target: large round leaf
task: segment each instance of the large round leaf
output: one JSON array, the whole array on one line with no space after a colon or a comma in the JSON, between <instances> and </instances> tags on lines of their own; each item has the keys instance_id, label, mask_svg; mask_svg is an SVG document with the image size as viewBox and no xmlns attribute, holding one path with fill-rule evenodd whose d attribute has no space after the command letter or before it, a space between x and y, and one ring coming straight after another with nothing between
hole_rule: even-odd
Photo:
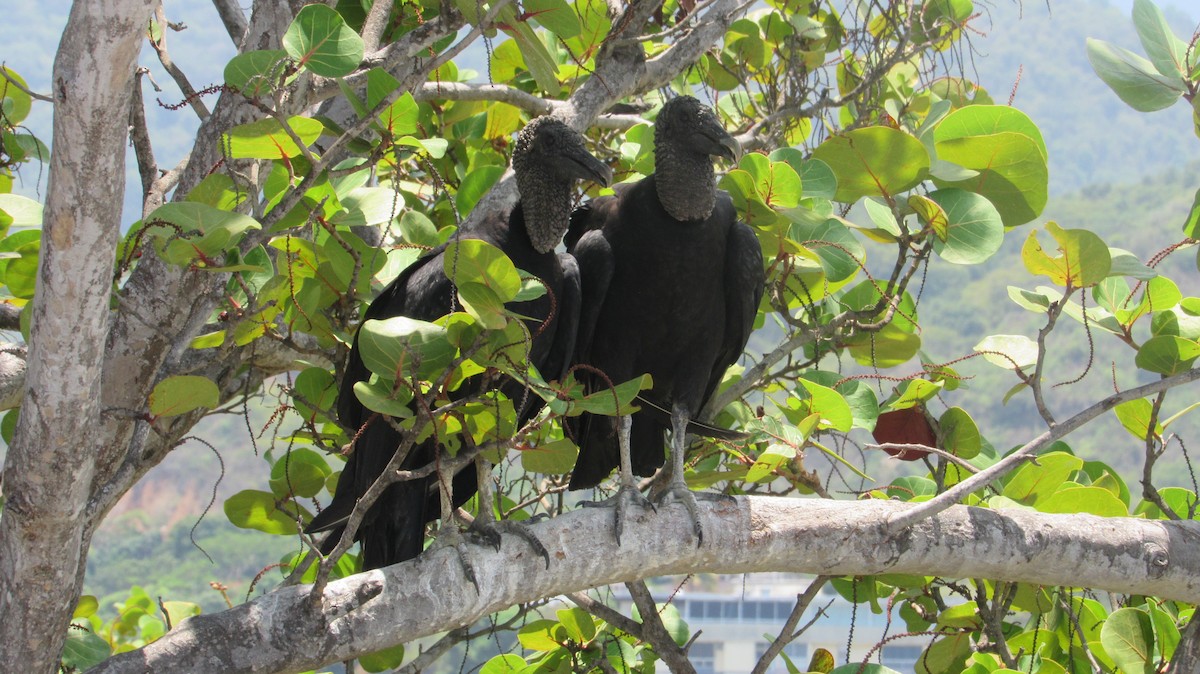
<instances>
[{"instance_id":1,"label":"large round leaf","mask_svg":"<svg viewBox=\"0 0 1200 674\"><path fill-rule=\"evenodd\" d=\"M285 157L295 157L302 154L302 150L276 119L268 118L256 122L240 125L232 129L222 137L222 147L229 158L278 159ZM292 117L287 120L288 125L306 147L312 144L321 134L324 128L321 122L314 119L302 117Z\"/></svg>"},{"instance_id":2,"label":"large round leaf","mask_svg":"<svg viewBox=\"0 0 1200 674\"><path fill-rule=\"evenodd\" d=\"M196 202L176 202L162 205L146 218L145 225L155 238L160 255L169 262L183 266L199 262L208 263L223 257L226 250L233 247L248 230L260 229L260 224L252 218L244 215L221 210Z\"/></svg>"},{"instance_id":3,"label":"large round leaf","mask_svg":"<svg viewBox=\"0 0 1200 674\"><path fill-rule=\"evenodd\" d=\"M940 206L947 219L945 238L935 237L933 241L934 250L940 257L948 262L959 264L977 264L986 260L999 250L1004 238L1004 224L999 212L989 200L977 194L959 189L949 188L930 193L929 198Z\"/></svg>"},{"instance_id":4,"label":"large round leaf","mask_svg":"<svg viewBox=\"0 0 1200 674\"><path fill-rule=\"evenodd\" d=\"M284 535L295 535L298 531L296 519L291 513L280 509L275 496L268 492L253 490L243 490L226 500L223 507L227 517L236 527L256 530L271 534Z\"/></svg>"},{"instance_id":5,"label":"large round leaf","mask_svg":"<svg viewBox=\"0 0 1200 674\"><path fill-rule=\"evenodd\" d=\"M328 77L340 77L351 73L363 59L364 43L361 37L350 28L338 12L327 6L319 4L310 4L301 9L283 37L283 46L287 53L303 67L318 75Z\"/></svg>"},{"instance_id":6,"label":"large round leaf","mask_svg":"<svg viewBox=\"0 0 1200 674\"><path fill-rule=\"evenodd\" d=\"M450 364L456 351L447 339L445 327L401 316L382 320L367 320L360 328L358 338L360 353L368 369L386 380L395 380L415 372L420 378L431 378Z\"/></svg>"},{"instance_id":7,"label":"large round leaf","mask_svg":"<svg viewBox=\"0 0 1200 674\"><path fill-rule=\"evenodd\" d=\"M1086 229L1063 229L1051 220L1046 225L1046 229L1056 241L1058 255L1051 257L1038 241L1036 230L1030 232L1022 248L1022 258L1028 271L1034 274L1048 276L1056 285L1065 286L1069 283L1074 288L1089 287L1101 282L1109 275L1111 268L1111 255L1107 246L1099 236Z\"/></svg>"},{"instance_id":8,"label":"large round leaf","mask_svg":"<svg viewBox=\"0 0 1200 674\"><path fill-rule=\"evenodd\" d=\"M1151 112L1167 108L1175 103L1186 90L1183 77L1166 77L1159 73L1152 63L1139 55L1105 41L1089 38L1086 45L1088 59L1096 73L1126 104L1141 112Z\"/></svg>"},{"instance_id":9,"label":"large round leaf","mask_svg":"<svg viewBox=\"0 0 1200 674\"><path fill-rule=\"evenodd\" d=\"M1195 360L1200 356L1200 343L1171 335L1159 335L1148 340L1140 347L1135 358L1135 363L1139 368L1168 376L1190 369Z\"/></svg>"},{"instance_id":10,"label":"large round leaf","mask_svg":"<svg viewBox=\"0 0 1200 674\"><path fill-rule=\"evenodd\" d=\"M836 201L853 202L865 196L891 196L910 189L927 177L930 164L930 157L923 144L914 137L902 131L888 127L867 127L829 138L814 151L813 158L822 161L831 168L837 180Z\"/></svg>"},{"instance_id":11,"label":"large round leaf","mask_svg":"<svg viewBox=\"0 0 1200 674\"><path fill-rule=\"evenodd\" d=\"M213 409L220 403L218 386L207 377L192 375L171 376L159 382L149 395L149 409L151 414L157 417L173 416L187 413L196 409Z\"/></svg>"},{"instance_id":12,"label":"large round leaf","mask_svg":"<svg viewBox=\"0 0 1200 674\"><path fill-rule=\"evenodd\" d=\"M271 92L277 87L290 61L287 52L280 50L254 50L235 56L224 68L224 77L226 85L234 88L247 97L257 97Z\"/></svg>"},{"instance_id":13,"label":"large round leaf","mask_svg":"<svg viewBox=\"0 0 1200 674\"><path fill-rule=\"evenodd\" d=\"M980 194L993 203L1008 227L1027 223L1040 215L1048 199L1048 169L1045 143L1035 125L1022 113L1006 106L973 106L962 108L948 115L938 126L934 133L935 147L939 159L977 172L973 177L955 181L937 180L939 186L958 187Z\"/></svg>"},{"instance_id":14,"label":"large round leaf","mask_svg":"<svg viewBox=\"0 0 1200 674\"><path fill-rule=\"evenodd\" d=\"M1126 607L1113 612L1104 623L1101 629L1100 640L1105 652L1122 671L1131 674L1141 672L1149 674L1156 671L1155 644L1152 620L1147 613L1139 609Z\"/></svg>"}]
</instances>

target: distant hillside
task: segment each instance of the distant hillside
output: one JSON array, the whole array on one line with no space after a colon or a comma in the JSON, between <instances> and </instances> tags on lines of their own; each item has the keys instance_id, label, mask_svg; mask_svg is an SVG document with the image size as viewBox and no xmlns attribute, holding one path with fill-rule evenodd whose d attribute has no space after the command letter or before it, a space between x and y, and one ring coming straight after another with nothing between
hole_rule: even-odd
<instances>
[{"instance_id":1,"label":"distant hillside","mask_svg":"<svg viewBox=\"0 0 1200 674\"><path fill-rule=\"evenodd\" d=\"M987 35L971 39L977 52L972 60L980 81L998 103L1006 103L1016 87L1012 103L1032 117L1042 132L1049 150L1051 193L1064 194L1095 184L1133 182L1180 161L1200 157L1200 146L1192 132L1191 113L1184 101L1165 111L1147 115L1133 110L1120 101L1095 75L1086 58L1085 38L1096 37L1142 53L1127 7L1119 9L1105 0L1026 0L1019 4L1005 0L975 1L976 7L985 13L972 23ZM1200 18L1191 18L1174 7L1167 13L1177 34L1190 39ZM1199 13L1195 4L1188 2L1193 14Z\"/></svg>"}]
</instances>

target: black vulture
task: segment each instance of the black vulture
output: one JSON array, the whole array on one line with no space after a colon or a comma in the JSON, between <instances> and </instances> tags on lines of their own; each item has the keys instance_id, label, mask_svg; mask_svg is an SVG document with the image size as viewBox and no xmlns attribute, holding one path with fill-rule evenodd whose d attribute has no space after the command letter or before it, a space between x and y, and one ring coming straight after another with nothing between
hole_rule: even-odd
<instances>
[{"instance_id":1,"label":"black vulture","mask_svg":"<svg viewBox=\"0 0 1200 674\"><path fill-rule=\"evenodd\" d=\"M729 195L716 188L712 156L737 157L740 149L711 109L689 96L678 96L663 105L655 125L655 173L633 184L617 185L615 195L597 198L574 213L566 244L580 266L584 296L575 361L603 372L613 384L647 373L653 376L653 387L639 396L640 410L622 419L583 414L575 430L580 451L570 484L571 490L595 486L617 467L621 468L621 484L617 499L617 534L619 539L624 508L630 499L643 500L632 475L650 476L664 464L664 432L672 430L670 479L663 496L674 495L692 512L698 543L703 539L694 496L684 482L683 468L686 433L697 429L690 423L712 395L727 368L739 358L749 338L764 289L763 252L752 229L739 221ZM599 376L584 374L589 391L606 385Z\"/></svg>"},{"instance_id":2,"label":"black vulture","mask_svg":"<svg viewBox=\"0 0 1200 674\"><path fill-rule=\"evenodd\" d=\"M612 171L586 151L582 136L558 119L546 116L534 119L520 132L511 159L520 199L507 218L499 214L486 216L478 227L459 233L459 238L482 239L505 252L517 268L540 278L548 292L535 300L510 303L507 308L524 319L533 337L528 359L547 380L563 377L574 347L580 303L579 271L572 257L553 251L568 228L575 180L592 180L607 186ZM327 555L336 544L358 499L379 478L403 440L388 420L364 407L352 391L355 384L371 376L359 354L357 332L339 391L337 410L341 425L358 434L330 504L305 528L308 533L329 531L320 548ZM392 484L367 513L356 535L362 544L362 569L378 568L416 557L423 549L425 524L440 516L439 479L436 475ZM386 287L364 312L363 321L403 316L429 322L445 315L456 305L455 287L443 268L445 244L422 256ZM490 474L479 476L473 463L454 476L450 486L455 508L476 492L477 478L490 479ZM537 412L540 400L525 391L520 383L509 379L499 388L517 404L525 400L525 408L517 411L523 424ZM414 445L400 467L409 471L437 460L439 444L433 438ZM479 393L483 375L459 390ZM490 514L490 504L480 509Z\"/></svg>"}]
</instances>

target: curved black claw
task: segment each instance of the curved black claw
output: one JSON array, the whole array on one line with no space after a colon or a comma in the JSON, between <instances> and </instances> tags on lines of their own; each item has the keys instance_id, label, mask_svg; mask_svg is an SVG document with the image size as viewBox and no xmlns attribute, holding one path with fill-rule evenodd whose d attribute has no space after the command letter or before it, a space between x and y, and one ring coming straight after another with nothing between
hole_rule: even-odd
<instances>
[{"instance_id":1,"label":"curved black claw","mask_svg":"<svg viewBox=\"0 0 1200 674\"><path fill-rule=\"evenodd\" d=\"M501 546L501 538L504 533L511 534L521 538L532 548L534 552L543 557L547 570L550 566L550 555L547 549L542 543L524 524L508 520L495 520L476 518L467 531L472 534L481 538L483 542L490 545L499 551Z\"/></svg>"},{"instance_id":2,"label":"curved black claw","mask_svg":"<svg viewBox=\"0 0 1200 674\"><path fill-rule=\"evenodd\" d=\"M439 532L436 540L433 545L437 547L452 547L455 551L465 576L472 584L476 590L477 594L480 594L480 588L474 568L469 559L467 541L461 530L456 525L450 525Z\"/></svg>"}]
</instances>

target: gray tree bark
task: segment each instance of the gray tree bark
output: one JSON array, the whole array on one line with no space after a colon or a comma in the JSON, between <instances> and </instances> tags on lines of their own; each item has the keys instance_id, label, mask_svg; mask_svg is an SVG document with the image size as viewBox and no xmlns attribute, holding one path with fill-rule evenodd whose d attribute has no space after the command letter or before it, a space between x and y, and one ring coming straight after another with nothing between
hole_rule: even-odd
<instances>
[{"instance_id":1,"label":"gray tree bark","mask_svg":"<svg viewBox=\"0 0 1200 674\"><path fill-rule=\"evenodd\" d=\"M897 502L741 497L700 505L706 542L697 548L688 511L678 504L652 511L641 511L627 521L620 546L615 542L611 509L580 509L530 527L551 553L551 568L522 541L506 535L501 550L474 546L469 552L479 583L479 592L466 579L454 549L440 549L409 562L328 583L320 597L312 597L309 586L284 587L249 603L218 614L188 619L161 639L141 650L116 656L92 671L98 674L139 674L146 671L195 672L298 672L469 624L502 608L599 586L659 576L693 573L792 572L841 576L904 573L961 578L981 577L1054 586L1086 587L1200 603L1200 522L1044 514L1021 509L1001 510L955 506L893 536L887 523L912 505Z\"/></svg>"},{"instance_id":2,"label":"gray tree bark","mask_svg":"<svg viewBox=\"0 0 1200 674\"><path fill-rule=\"evenodd\" d=\"M101 441L95 430L102 423L101 374L104 366L113 265L118 238L125 172L126 121L140 41L150 12L150 0L79 1L74 5L55 61L53 83L55 144L51 160L37 290L34 302L25 398L14 440L6 458L6 508L0 522L0 661L29 672L54 672L78 591L86 551L84 510L89 498Z\"/></svg>"}]
</instances>

